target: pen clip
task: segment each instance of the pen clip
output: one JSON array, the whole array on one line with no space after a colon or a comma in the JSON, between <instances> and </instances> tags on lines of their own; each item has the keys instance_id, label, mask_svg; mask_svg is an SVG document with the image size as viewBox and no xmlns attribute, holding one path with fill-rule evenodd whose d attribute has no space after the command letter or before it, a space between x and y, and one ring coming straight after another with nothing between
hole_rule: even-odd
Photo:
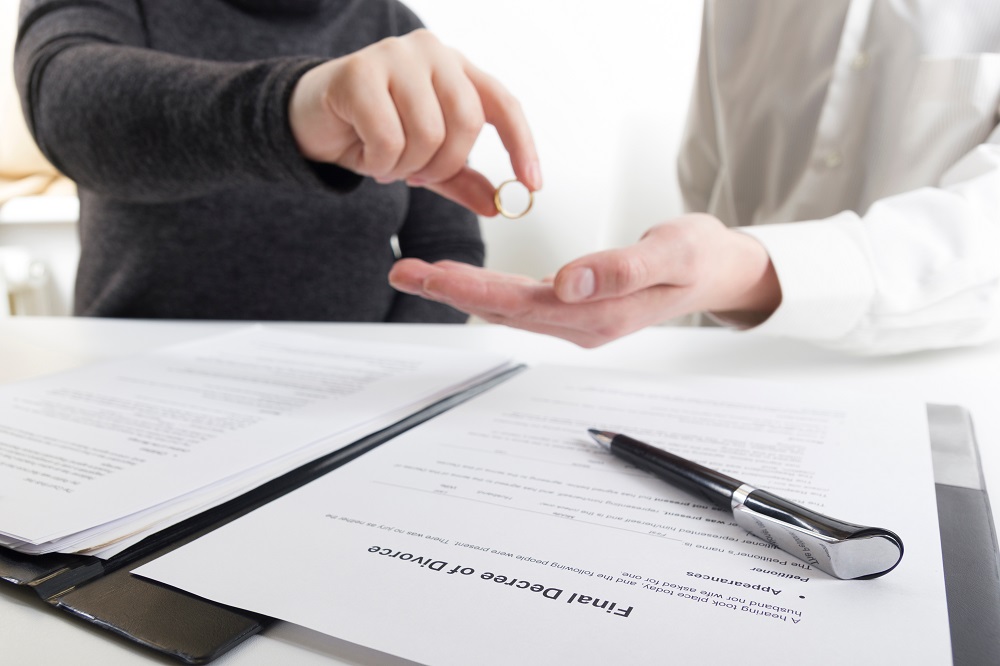
<instances>
[{"instance_id":1,"label":"pen clip","mask_svg":"<svg viewBox=\"0 0 1000 666\"><path fill-rule=\"evenodd\" d=\"M766 492L744 486L733 496L733 514L736 522L746 531L836 578L844 579L875 578L890 572L901 560L903 552L902 540L889 530L846 523L798 506Z\"/></svg>"}]
</instances>

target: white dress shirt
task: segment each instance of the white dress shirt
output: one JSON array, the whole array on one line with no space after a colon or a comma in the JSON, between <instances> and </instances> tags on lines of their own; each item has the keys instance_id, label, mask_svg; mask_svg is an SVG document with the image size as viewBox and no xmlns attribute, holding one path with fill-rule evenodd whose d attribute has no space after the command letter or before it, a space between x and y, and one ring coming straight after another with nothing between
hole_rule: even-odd
<instances>
[{"instance_id":1,"label":"white dress shirt","mask_svg":"<svg viewBox=\"0 0 1000 666\"><path fill-rule=\"evenodd\" d=\"M1000 336L1000 0L706 0L699 70L678 171L688 208L708 212L760 239L770 255L782 286L782 304L756 331L801 338L864 353L897 353L923 348L973 344Z\"/></svg>"}]
</instances>

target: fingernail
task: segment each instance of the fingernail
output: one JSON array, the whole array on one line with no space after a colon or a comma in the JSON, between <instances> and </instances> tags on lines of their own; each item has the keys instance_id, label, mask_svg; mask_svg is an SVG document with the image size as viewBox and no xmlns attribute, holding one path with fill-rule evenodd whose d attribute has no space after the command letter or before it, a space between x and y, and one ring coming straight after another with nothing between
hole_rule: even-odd
<instances>
[{"instance_id":1,"label":"fingernail","mask_svg":"<svg viewBox=\"0 0 1000 666\"><path fill-rule=\"evenodd\" d=\"M424 287L419 295L423 298L447 304L448 302L447 296L442 292L432 287L424 286Z\"/></svg>"},{"instance_id":2,"label":"fingernail","mask_svg":"<svg viewBox=\"0 0 1000 666\"><path fill-rule=\"evenodd\" d=\"M429 279L425 279L421 285L421 289L422 295L427 296L438 296L438 291L434 287L434 281Z\"/></svg>"},{"instance_id":3,"label":"fingernail","mask_svg":"<svg viewBox=\"0 0 1000 666\"><path fill-rule=\"evenodd\" d=\"M564 299L573 302L584 300L592 296L595 292L595 275L592 269L588 268L579 268L573 270L566 282L567 288L564 292Z\"/></svg>"},{"instance_id":4,"label":"fingernail","mask_svg":"<svg viewBox=\"0 0 1000 666\"><path fill-rule=\"evenodd\" d=\"M528 165L528 173L527 171L528 178L534 190L538 190L542 188L543 181L540 164L536 161Z\"/></svg>"},{"instance_id":5,"label":"fingernail","mask_svg":"<svg viewBox=\"0 0 1000 666\"><path fill-rule=\"evenodd\" d=\"M415 187L421 187L425 185L428 181L424 178L420 177L410 177L406 182L408 186Z\"/></svg>"},{"instance_id":6,"label":"fingernail","mask_svg":"<svg viewBox=\"0 0 1000 666\"><path fill-rule=\"evenodd\" d=\"M408 294L415 295L419 295L421 291L420 289L404 283L390 280L390 286L396 290Z\"/></svg>"}]
</instances>

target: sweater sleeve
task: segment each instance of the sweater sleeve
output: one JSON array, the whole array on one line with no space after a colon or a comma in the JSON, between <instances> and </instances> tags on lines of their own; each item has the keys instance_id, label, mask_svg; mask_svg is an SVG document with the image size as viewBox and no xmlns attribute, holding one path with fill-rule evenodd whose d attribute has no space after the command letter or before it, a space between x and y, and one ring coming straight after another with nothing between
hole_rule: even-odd
<instances>
[{"instance_id":1,"label":"sweater sleeve","mask_svg":"<svg viewBox=\"0 0 1000 666\"><path fill-rule=\"evenodd\" d=\"M418 258L431 263L447 259L479 266L484 264L485 252L477 217L474 213L425 189L414 188L410 190L410 205L406 219L398 237L401 256ZM465 323L468 315L443 304L398 292L387 320L392 322L451 323ZM395 4L395 33L401 35L423 27L421 20L404 5Z\"/></svg>"},{"instance_id":2,"label":"sweater sleeve","mask_svg":"<svg viewBox=\"0 0 1000 666\"><path fill-rule=\"evenodd\" d=\"M280 58L240 63L205 61L147 49L142 10L134 0L90 0L86 2L38 0L23 2L15 54L15 73L26 120L41 150L55 166L83 187L120 200L150 202L187 198L230 187L288 183L349 189L358 177L343 170L311 164L298 153L287 119L288 99L300 75L323 60L309 57Z\"/></svg>"},{"instance_id":3,"label":"sweater sleeve","mask_svg":"<svg viewBox=\"0 0 1000 666\"><path fill-rule=\"evenodd\" d=\"M410 205L407 217L398 237L401 256L417 258L431 262L447 259L480 266L484 263L485 252L477 217L472 212L425 189L415 188L410 191ZM461 323L467 320L467 315L442 304L405 294L398 293L391 312L388 321Z\"/></svg>"}]
</instances>

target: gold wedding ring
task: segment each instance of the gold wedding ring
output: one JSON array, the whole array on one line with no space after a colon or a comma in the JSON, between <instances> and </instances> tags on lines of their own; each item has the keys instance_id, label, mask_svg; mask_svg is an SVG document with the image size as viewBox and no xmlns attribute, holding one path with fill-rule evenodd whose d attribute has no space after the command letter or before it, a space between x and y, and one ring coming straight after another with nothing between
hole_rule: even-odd
<instances>
[{"instance_id":1,"label":"gold wedding ring","mask_svg":"<svg viewBox=\"0 0 1000 666\"><path fill-rule=\"evenodd\" d=\"M502 182L496 189L494 195L494 204L499 214L508 219L518 219L525 216L531 210L533 203L533 193L525 188L528 193L528 202L526 208L519 213L514 213L506 209L503 205L501 195L503 188L514 183L520 183L516 178Z\"/></svg>"}]
</instances>

